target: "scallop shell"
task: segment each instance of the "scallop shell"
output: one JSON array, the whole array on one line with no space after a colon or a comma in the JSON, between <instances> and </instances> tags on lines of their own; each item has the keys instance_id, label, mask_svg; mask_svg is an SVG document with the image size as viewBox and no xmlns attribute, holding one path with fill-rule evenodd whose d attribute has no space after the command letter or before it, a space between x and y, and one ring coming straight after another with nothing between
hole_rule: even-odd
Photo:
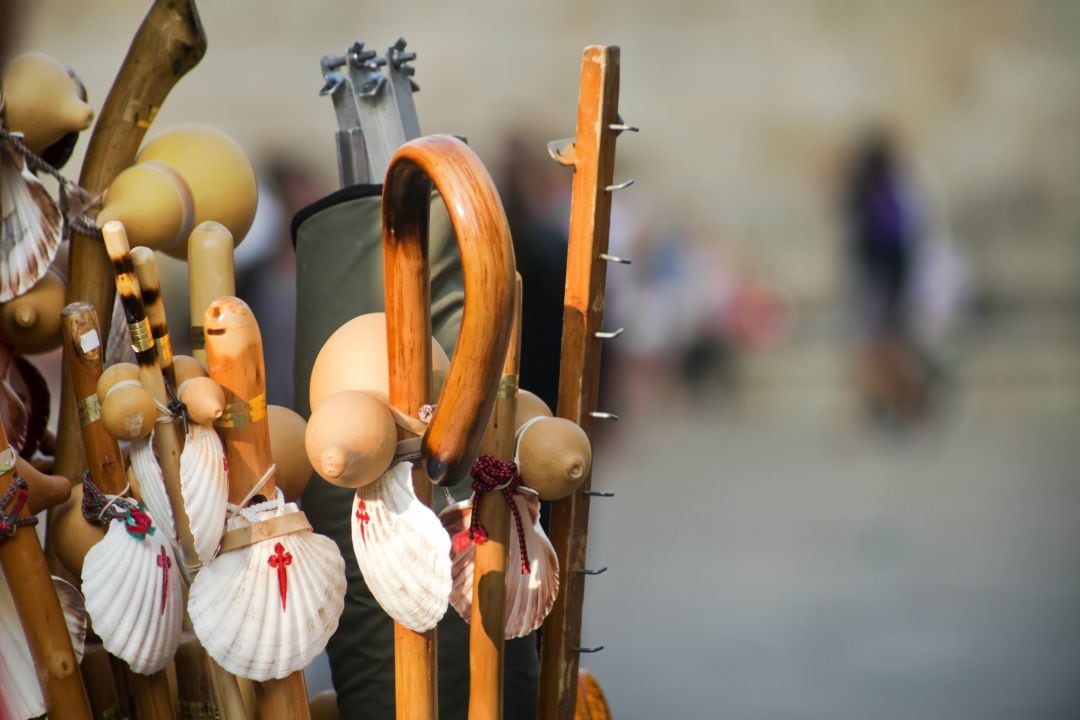
<instances>
[{"instance_id":1,"label":"scallop shell","mask_svg":"<svg viewBox=\"0 0 1080 720\"><path fill-rule=\"evenodd\" d=\"M402 462L393 466L374 483L357 489L352 510L354 551L366 584L383 610L402 626L417 632L433 629L447 610L451 587L450 539L433 511L418 500L413 488L411 463Z\"/></svg>"},{"instance_id":2,"label":"scallop shell","mask_svg":"<svg viewBox=\"0 0 1080 720\"><path fill-rule=\"evenodd\" d=\"M559 583L558 559L554 549L539 522L540 500L530 493L516 493L514 499L523 522L530 574L521 573L521 556L515 524L511 516L507 565L504 631L507 639L525 636L539 628L551 610L558 595ZM473 587L474 544L470 542L456 552L452 552L453 582L450 603L466 622L470 622ZM440 518L451 537L467 531L471 520L473 498L449 506L440 513ZM484 502L505 502L500 495L491 495Z\"/></svg>"},{"instance_id":3,"label":"scallop shell","mask_svg":"<svg viewBox=\"0 0 1080 720\"><path fill-rule=\"evenodd\" d=\"M208 563L216 553L224 532L228 494L228 482L223 445L216 431L211 427L191 423L180 461L180 479L185 511L189 518L196 551L203 564Z\"/></svg>"},{"instance_id":4,"label":"scallop shell","mask_svg":"<svg viewBox=\"0 0 1080 720\"><path fill-rule=\"evenodd\" d=\"M282 678L307 666L321 652L337 627L344 604L346 586L344 561L335 542L326 537L306 530L264 540L249 546L222 553L204 566L191 586L188 609L196 635L211 657L231 674L257 681ZM229 530L249 522L240 515L229 520ZM295 504L285 504L273 513L299 512Z\"/></svg>"},{"instance_id":5,"label":"scallop shell","mask_svg":"<svg viewBox=\"0 0 1080 720\"><path fill-rule=\"evenodd\" d=\"M167 538L176 538L176 530L171 507L166 489L162 472L153 447L153 432L151 436L133 441L129 444L130 466L135 475L144 504L154 522Z\"/></svg>"},{"instance_id":6,"label":"scallop shell","mask_svg":"<svg viewBox=\"0 0 1080 720\"><path fill-rule=\"evenodd\" d=\"M129 534L122 520L113 520L103 540L91 548L85 558L82 575L82 585L86 608L96 633L109 653L127 662L133 671L142 674L151 674L164 668L174 655L180 638L183 615L183 587L178 565L169 541L158 527L141 540Z\"/></svg>"},{"instance_id":7,"label":"scallop shell","mask_svg":"<svg viewBox=\"0 0 1080 720\"><path fill-rule=\"evenodd\" d=\"M5 302L26 292L44 276L57 253L62 237L62 222L59 209L43 185L26 166L25 161L14 151L5 146L0 152L0 212L2 216L2 230L0 234L0 302Z\"/></svg>"},{"instance_id":8,"label":"scallop shell","mask_svg":"<svg viewBox=\"0 0 1080 720\"><path fill-rule=\"evenodd\" d=\"M44 715L46 708L33 661L4 573L0 572L0 719L26 720ZM62 579L54 577L53 581L71 637L76 660L81 663L85 644L86 618L82 596L76 588Z\"/></svg>"}]
</instances>

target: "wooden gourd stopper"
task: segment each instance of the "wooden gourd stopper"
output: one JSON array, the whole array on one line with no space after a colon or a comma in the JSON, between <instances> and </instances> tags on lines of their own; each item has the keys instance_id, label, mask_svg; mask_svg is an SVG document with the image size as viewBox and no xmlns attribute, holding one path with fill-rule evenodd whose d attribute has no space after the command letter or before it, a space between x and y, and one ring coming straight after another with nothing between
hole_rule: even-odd
<instances>
[{"instance_id":1,"label":"wooden gourd stopper","mask_svg":"<svg viewBox=\"0 0 1080 720\"><path fill-rule=\"evenodd\" d=\"M561 418L545 418L541 417L524 429L518 440L517 458L523 483L537 492L542 500L553 501L567 497L580 487L590 472L592 458L591 445L587 434L574 422Z\"/></svg>"},{"instance_id":2,"label":"wooden gourd stopper","mask_svg":"<svg viewBox=\"0 0 1080 720\"><path fill-rule=\"evenodd\" d=\"M85 130L94 118L93 109L80 97L78 84L62 63L43 53L31 52L14 58L5 66L1 84L4 90L5 100L2 108L4 124L7 130L24 133L24 143L38 155L69 132Z\"/></svg>"},{"instance_id":3,"label":"wooden gourd stopper","mask_svg":"<svg viewBox=\"0 0 1080 720\"><path fill-rule=\"evenodd\" d=\"M351 390L336 393L325 399L313 412L306 428L304 445L309 462L326 481L337 486L355 488L367 485L378 479L389 467L395 453L397 442L397 431L394 418L384 401L366 392Z\"/></svg>"},{"instance_id":4,"label":"wooden gourd stopper","mask_svg":"<svg viewBox=\"0 0 1080 720\"><path fill-rule=\"evenodd\" d=\"M63 614L34 526L17 527L13 536L0 540L0 560L38 675L48 713L51 717L78 720L91 720L89 705ZM14 465L0 476L0 496L7 492L14 480ZM0 425L0 448L9 448L4 430ZM29 508L24 505L16 517L29 518ZM6 514L14 509L10 506L1 509Z\"/></svg>"},{"instance_id":5,"label":"wooden gourd stopper","mask_svg":"<svg viewBox=\"0 0 1080 720\"><path fill-rule=\"evenodd\" d=\"M30 515L34 515L60 504L67 500L71 494L71 485L67 479L61 476L51 475L43 473L21 457L16 457L16 474L27 482L29 491L27 505Z\"/></svg>"},{"instance_id":6,"label":"wooden gourd stopper","mask_svg":"<svg viewBox=\"0 0 1080 720\"><path fill-rule=\"evenodd\" d=\"M209 375L225 392L227 411L216 424L224 444L229 468L229 502L239 505L271 467L272 457L265 399L265 368L261 335L253 313L243 301L234 297L220 297L209 304L203 317ZM259 716L264 718L281 717L305 719L309 717L306 688L303 671L297 671L282 679L256 683L255 692ZM251 502L276 496L276 487L272 475Z\"/></svg>"},{"instance_id":7,"label":"wooden gourd stopper","mask_svg":"<svg viewBox=\"0 0 1080 720\"><path fill-rule=\"evenodd\" d=\"M190 232L194 216L193 202L186 184L173 170L163 163L148 162L127 168L114 179L106 193L103 207L95 220L100 227L110 220L118 220L124 223L131 242L157 250L167 249L185 240Z\"/></svg>"},{"instance_id":8,"label":"wooden gourd stopper","mask_svg":"<svg viewBox=\"0 0 1080 720\"><path fill-rule=\"evenodd\" d=\"M199 224L190 235L188 242L188 268L191 327L190 336L193 357L205 366L206 359L204 329L200 323L208 306L219 297L235 295L234 246L232 235L225 226L213 221L208 221Z\"/></svg>"},{"instance_id":9,"label":"wooden gourd stopper","mask_svg":"<svg viewBox=\"0 0 1080 720\"><path fill-rule=\"evenodd\" d=\"M225 405L224 393L216 383L209 378L204 366L192 357L180 355L174 357L174 363L177 386L177 393L181 402L187 407L188 416L193 422L201 424L210 424L224 413Z\"/></svg>"}]
</instances>

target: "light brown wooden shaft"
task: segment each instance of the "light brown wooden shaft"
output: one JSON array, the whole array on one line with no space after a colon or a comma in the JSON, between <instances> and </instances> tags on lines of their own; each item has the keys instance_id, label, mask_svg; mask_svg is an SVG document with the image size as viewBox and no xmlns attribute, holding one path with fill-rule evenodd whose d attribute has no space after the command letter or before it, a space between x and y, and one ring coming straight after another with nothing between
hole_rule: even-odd
<instances>
[{"instance_id":1,"label":"light brown wooden shaft","mask_svg":"<svg viewBox=\"0 0 1080 720\"><path fill-rule=\"evenodd\" d=\"M173 720L175 716L166 670L163 669L151 675L131 674L131 680L135 706L140 720Z\"/></svg>"},{"instance_id":2,"label":"light brown wooden shaft","mask_svg":"<svg viewBox=\"0 0 1080 720\"><path fill-rule=\"evenodd\" d=\"M198 63L206 51L206 38L193 0L155 0L138 29L101 110L90 139L78 184L92 193L103 192L119 172L131 165L147 130L169 92L179 79ZM110 261L99 240L75 233L71 241L69 282L65 296L68 302L85 301L94 306L102 319L101 328L103 340L108 336L114 292ZM75 483L79 481L84 464L76 403L65 372L54 471Z\"/></svg>"},{"instance_id":3,"label":"light brown wooden shaft","mask_svg":"<svg viewBox=\"0 0 1080 720\"><path fill-rule=\"evenodd\" d=\"M100 333L95 310L88 302L71 303L61 311L65 367L68 372L71 387L78 399L81 432L90 474L95 484L106 494L119 494L127 484L122 457L117 440L106 431L102 422L97 391L97 383L103 371L104 338Z\"/></svg>"},{"instance_id":4,"label":"light brown wooden shaft","mask_svg":"<svg viewBox=\"0 0 1080 720\"><path fill-rule=\"evenodd\" d=\"M265 408L266 378L261 334L251 309L240 299L230 296L215 299L205 311L203 320L206 336L208 371L211 378L221 386L225 396L226 410L216 425L225 446L229 469L229 501L237 505L262 478L272 463L268 425ZM276 485L271 477L258 494L263 498L274 498Z\"/></svg>"},{"instance_id":5,"label":"light brown wooden shaft","mask_svg":"<svg viewBox=\"0 0 1080 720\"><path fill-rule=\"evenodd\" d=\"M48 713L51 717L91 720L89 702L85 691L60 603L55 591L48 567L34 527L25 526L17 529L12 537L0 540L0 564L6 577L37 672ZM15 478L13 468L0 476L0 496L8 491ZM0 448L9 448L5 432L0 425ZM21 518L31 517L25 505L17 515ZM7 514L13 512L13 505L0 509Z\"/></svg>"},{"instance_id":6,"label":"light brown wooden shaft","mask_svg":"<svg viewBox=\"0 0 1080 720\"><path fill-rule=\"evenodd\" d=\"M397 150L387 171L383 199L383 228L385 291L391 384L392 404L410 416L426 395L430 364L430 304L427 253L428 210L432 183L438 189L451 217L462 261L465 303L457 345L434 416L422 442L423 466L429 478L440 484L454 484L468 473L490 416L510 331L515 259L505 214L489 174L473 151L457 138L436 135L412 140Z\"/></svg>"},{"instance_id":7,"label":"light brown wooden shaft","mask_svg":"<svg viewBox=\"0 0 1080 720\"><path fill-rule=\"evenodd\" d=\"M207 363L204 332L201 322L207 308L212 301L220 297L235 295L234 248L233 238L229 230L219 223L207 220L193 230L188 241L188 268L192 356L205 367Z\"/></svg>"},{"instance_id":8,"label":"light brown wooden shaft","mask_svg":"<svg viewBox=\"0 0 1080 720\"><path fill-rule=\"evenodd\" d=\"M223 388L226 400L226 412L216 424L225 446L229 469L229 501L239 504L265 475L273 463L265 407L265 368L261 336L253 313L243 301L234 297L220 297L209 304L203 317L209 376ZM297 671L285 678L256 684L256 705L258 718L309 718L307 695L302 671ZM251 502L276 497L275 487L272 476Z\"/></svg>"},{"instance_id":9,"label":"light brown wooden shaft","mask_svg":"<svg viewBox=\"0 0 1080 720\"><path fill-rule=\"evenodd\" d=\"M162 296L160 278L153 251L145 247L137 247L130 250L143 302L157 353L160 368L167 384L175 393L177 385L173 363L173 357L164 301Z\"/></svg>"},{"instance_id":10,"label":"light brown wooden shaft","mask_svg":"<svg viewBox=\"0 0 1080 720\"><path fill-rule=\"evenodd\" d=\"M506 573L521 570L507 567L508 544L511 532L511 513L501 493L493 492L481 503L479 519L488 535L488 541L475 546L470 633L470 686L468 715L471 720L485 720L502 718L503 704L503 659L505 639L505 615ZM516 278L511 339L507 352L492 421L496 458L510 463L514 460L515 428L520 350L521 304L521 277Z\"/></svg>"},{"instance_id":11,"label":"light brown wooden shaft","mask_svg":"<svg viewBox=\"0 0 1080 720\"><path fill-rule=\"evenodd\" d=\"M572 192L557 415L578 423L591 438L599 384L601 340L594 335L602 329L606 267L599 255L607 252L611 201L611 192L604 189L612 184L616 133L609 126L617 121L619 78L619 47L588 46L583 55L575 147L576 155ZM575 493L551 504L550 536L559 560L560 592L544 625L542 635L539 716L546 719L570 720L575 714L584 585L585 575L576 571L585 562L591 476Z\"/></svg>"},{"instance_id":12,"label":"light brown wooden shaft","mask_svg":"<svg viewBox=\"0 0 1080 720\"><path fill-rule=\"evenodd\" d=\"M169 401L155 346L151 337L140 290L123 225L118 221L109 221L102 229L105 245L115 272L117 290L132 337L141 382L155 400L166 405ZM188 516L184 508L180 484L179 461L182 448L182 438L178 420L155 424L154 445L161 469L181 549L181 565L185 578L189 578L192 569L200 565L195 549Z\"/></svg>"},{"instance_id":13,"label":"light brown wooden shaft","mask_svg":"<svg viewBox=\"0 0 1080 720\"><path fill-rule=\"evenodd\" d=\"M207 662L209 670L209 677L213 692L213 696L221 718L230 718L254 720L255 716L254 697L246 698L241 685L242 679L237 678L229 673L207 655Z\"/></svg>"}]
</instances>

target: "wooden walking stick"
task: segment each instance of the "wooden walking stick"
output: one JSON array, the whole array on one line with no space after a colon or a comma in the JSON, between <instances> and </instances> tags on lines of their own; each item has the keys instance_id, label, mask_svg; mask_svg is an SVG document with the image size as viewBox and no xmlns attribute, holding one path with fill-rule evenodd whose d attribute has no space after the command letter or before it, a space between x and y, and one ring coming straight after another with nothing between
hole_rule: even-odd
<instances>
[{"instance_id":1,"label":"wooden walking stick","mask_svg":"<svg viewBox=\"0 0 1080 720\"><path fill-rule=\"evenodd\" d=\"M26 482L15 475L15 450L8 445L4 428L0 426L0 506L0 564L5 575L37 670L46 707L51 717L78 720L91 720L89 704L61 607L55 591L46 561L33 526L37 522L27 508L28 490Z\"/></svg>"},{"instance_id":2,"label":"wooden walking stick","mask_svg":"<svg viewBox=\"0 0 1080 720\"><path fill-rule=\"evenodd\" d=\"M432 483L451 484L464 477L478 448L492 409L510 334L514 276L514 258L506 218L490 177L477 156L461 141L449 136L429 136L408 142L395 153L387 172L383 195L383 232L390 405L408 417L416 417L431 399L430 290L427 244L428 214L432 182L439 191L450 214L462 259L465 291L465 304L458 343L439 401L421 445L422 459L414 468L413 482L418 499L431 505ZM437 716L435 630L419 634L395 623L395 678L397 718L424 720Z\"/></svg>"},{"instance_id":3,"label":"wooden walking stick","mask_svg":"<svg viewBox=\"0 0 1080 720\"><path fill-rule=\"evenodd\" d=\"M100 113L90 139L79 182L82 187L93 193L103 192L116 175L132 163L143 137L169 92L179 79L197 64L206 51L206 38L193 0L155 0L136 33ZM114 293L112 274L108 256L98 239L75 233L71 240L70 261L71 272L66 297L68 302L85 301L93 305L99 316L104 340L108 336ZM63 383L56 458L54 471L76 482L81 473L83 460L81 452L77 408L65 374Z\"/></svg>"},{"instance_id":4,"label":"wooden walking stick","mask_svg":"<svg viewBox=\"0 0 1080 720\"><path fill-rule=\"evenodd\" d=\"M480 523L487 533L486 541L475 546L473 577L473 598L470 622L470 676L469 717L473 720L501 718L503 714L503 655L505 636L506 575L511 513L509 507L501 498L493 498L479 506ZM517 401L520 355L522 278L518 275L516 279L513 309L511 315L513 319L512 334L504 363L492 417L493 457L504 462L514 462Z\"/></svg>"},{"instance_id":5,"label":"wooden walking stick","mask_svg":"<svg viewBox=\"0 0 1080 720\"><path fill-rule=\"evenodd\" d=\"M208 221L200 224L192 232L188 240L188 268L192 356L206 367L207 363L203 328L201 324L204 313L212 301L220 297L235 295L234 246L232 235L226 227L216 222Z\"/></svg>"},{"instance_id":6,"label":"wooden walking stick","mask_svg":"<svg viewBox=\"0 0 1080 720\"><path fill-rule=\"evenodd\" d=\"M214 300L206 310L203 323L207 339L206 346L209 374L225 391L227 410L217 424L226 449L229 471L229 502L238 506L261 502L276 496L265 401L265 368L261 336L253 314L246 304L233 296ZM274 718L309 718L306 687L302 671L296 671L281 679L258 682L255 687L256 716L263 720ZM247 526L253 535L268 523Z\"/></svg>"},{"instance_id":7,"label":"wooden walking stick","mask_svg":"<svg viewBox=\"0 0 1080 720\"><path fill-rule=\"evenodd\" d=\"M107 495L119 495L125 491L127 480L122 457L117 440L106 431L102 422L97 392L97 384L103 369L103 348L95 311L90 303L72 303L61 311L64 354L72 389L76 394L84 448L92 482ZM149 675L130 673L137 709L141 718L156 719L172 719L173 711L165 669ZM65 518L65 523L76 523L81 519L81 507L70 508L79 517ZM71 538L76 541L78 536L87 536L81 532ZM66 537L57 536L58 542L63 543ZM89 548L79 548L79 552L85 553Z\"/></svg>"},{"instance_id":8,"label":"wooden walking stick","mask_svg":"<svg viewBox=\"0 0 1080 720\"><path fill-rule=\"evenodd\" d=\"M574 167L561 352L557 416L577 422L591 438L596 419L615 419L612 414L597 412L601 340L617 336L622 330L606 333L602 327L607 262L627 262L607 253L612 191L630 186L632 181L613 185L615 139L620 131L636 129L618 120L619 47L588 46L583 55L576 136L572 144L548 146L557 161ZM598 649L580 647L589 505L591 477L586 479L577 492L551 504L550 536L559 558L561 592L542 629L539 717L566 720L574 717L580 653Z\"/></svg>"}]
</instances>

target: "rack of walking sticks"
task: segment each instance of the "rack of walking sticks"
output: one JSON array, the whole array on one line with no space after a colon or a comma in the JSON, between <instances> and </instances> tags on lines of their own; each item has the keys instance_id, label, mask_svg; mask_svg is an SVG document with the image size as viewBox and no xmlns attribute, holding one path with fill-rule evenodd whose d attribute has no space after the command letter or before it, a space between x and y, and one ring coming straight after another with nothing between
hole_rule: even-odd
<instances>
[{"instance_id":1,"label":"rack of walking sticks","mask_svg":"<svg viewBox=\"0 0 1080 720\"><path fill-rule=\"evenodd\" d=\"M78 185L59 176L56 147L91 122L85 95L73 75L49 59L28 61L30 84L56 88L45 115L69 104L78 111L56 119L59 135L42 140L18 121L19 78L10 76L0 146L5 182L35 201L35 214L5 228L0 308L1 356L0 409L0 717L307 718L312 712L302 672L335 633L345 598L345 563L335 543L316 532L296 502L314 470L328 482L355 489L349 517L356 560L378 603L394 620L397 717L431 719L438 713L435 625L450 606L470 623L470 718L502 716L504 640L529 635L542 625L540 717L599 717L605 706L579 699L578 657L600 649L580 644L584 578L604 572L585 566L589 498L612 495L591 488L593 424L617 418L596 408L601 342L622 333L602 328L606 265L628 262L607 252L611 194L633 183L613 183L615 137L634 128L618 118L619 48L591 46L583 57L576 137L549 146L553 159L574 169L558 412L518 386L522 291L505 214L487 170L462 140L447 135L421 136L411 95L417 89L403 39L381 59L358 43L321 64L342 127L337 136L343 185L384 181L381 204L386 314L354 318L328 339L313 371L311 421L267 403L263 339L251 308L234 296L232 249L248 230L254 211L254 174L238 145L214 130L182 130L139 145L170 89L203 55L207 43L193 0L155 0L138 31L98 118ZM445 203L460 259L465 304L452 360L432 338L428 222L433 190ZM188 261L193 358L173 353L155 250ZM61 413L55 439L42 429L43 384L20 354L38 351L45 333L64 349ZM467 479L472 496L433 513L434 489ZM60 178L61 196L54 206L33 173L48 172ZM50 508L45 548L34 534L35 513ZM553 502L550 540L539 523L541 500ZM29 462L39 449L53 455L48 476Z\"/></svg>"}]
</instances>

